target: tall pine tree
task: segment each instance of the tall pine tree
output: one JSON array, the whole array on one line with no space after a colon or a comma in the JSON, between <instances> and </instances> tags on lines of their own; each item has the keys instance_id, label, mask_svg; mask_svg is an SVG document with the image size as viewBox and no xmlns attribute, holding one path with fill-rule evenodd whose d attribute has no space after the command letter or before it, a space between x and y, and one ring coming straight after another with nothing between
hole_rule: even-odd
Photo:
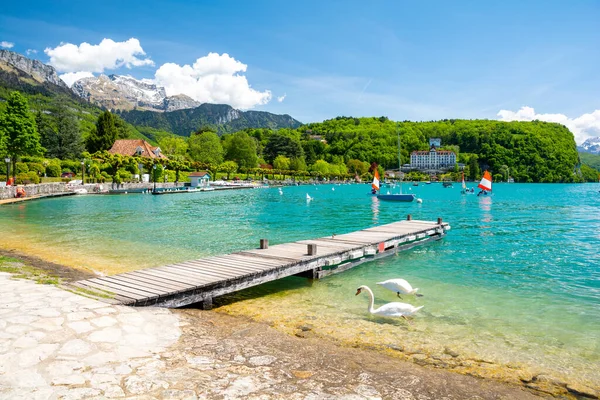
<instances>
[{"instance_id":1,"label":"tall pine tree","mask_svg":"<svg viewBox=\"0 0 600 400\"><path fill-rule=\"evenodd\" d=\"M89 153L94 153L98 151L109 150L112 146L119 135L115 122L115 117L109 111L105 111L99 116L95 127L86 140L86 148Z\"/></svg>"},{"instance_id":2,"label":"tall pine tree","mask_svg":"<svg viewBox=\"0 0 600 400\"><path fill-rule=\"evenodd\" d=\"M28 103L26 98L18 92L12 92L9 97L5 111L0 117L0 130L5 141L6 153L11 157L13 176L15 175L17 159L24 155L30 155L34 156L43 154L43 148L40 143L40 137L37 131L34 115L30 113Z\"/></svg>"},{"instance_id":3,"label":"tall pine tree","mask_svg":"<svg viewBox=\"0 0 600 400\"><path fill-rule=\"evenodd\" d=\"M51 116L47 116L41 113L37 114L36 120L41 137L42 144L47 150L47 156L51 158L68 159L75 159L79 158L84 150L79 124L76 118L69 110L66 103L61 98L56 105L54 112Z\"/></svg>"}]
</instances>

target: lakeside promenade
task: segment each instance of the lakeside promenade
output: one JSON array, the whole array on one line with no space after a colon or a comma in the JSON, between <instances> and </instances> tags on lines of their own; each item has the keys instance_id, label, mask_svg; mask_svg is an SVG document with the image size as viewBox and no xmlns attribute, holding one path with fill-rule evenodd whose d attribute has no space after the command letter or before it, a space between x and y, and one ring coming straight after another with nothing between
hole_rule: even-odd
<instances>
[{"instance_id":1,"label":"lakeside promenade","mask_svg":"<svg viewBox=\"0 0 600 400\"><path fill-rule=\"evenodd\" d=\"M428 369L369 351L341 348L331 343L315 339L290 337L265 325L208 311L188 310L173 311L160 308L132 308L124 306L113 306L72 293L51 285L41 285L25 280L13 280L8 273L0 273L0 338L0 399L25 398L29 399L142 398L147 399L250 398L273 399L355 399L380 398L403 399L473 398L490 399L540 399L521 388L444 371Z\"/></svg>"}]
</instances>

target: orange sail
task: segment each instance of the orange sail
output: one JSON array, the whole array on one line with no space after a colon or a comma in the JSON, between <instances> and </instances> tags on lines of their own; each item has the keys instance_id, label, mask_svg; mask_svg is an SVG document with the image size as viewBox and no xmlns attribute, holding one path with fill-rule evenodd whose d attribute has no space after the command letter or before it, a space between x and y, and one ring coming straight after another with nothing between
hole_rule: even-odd
<instances>
[{"instance_id":1,"label":"orange sail","mask_svg":"<svg viewBox=\"0 0 600 400\"><path fill-rule=\"evenodd\" d=\"M379 182L380 177L378 171L379 170L375 170L374 176L372 184L372 188L377 191L379 191L380 187L379 185L380 181Z\"/></svg>"},{"instance_id":2,"label":"orange sail","mask_svg":"<svg viewBox=\"0 0 600 400\"><path fill-rule=\"evenodd\" d=\"M478 186L478 188L480 188L484 190L491 191L492 189L492 178L490 173L486 170L484 173L483 177L480 182Z\"/></svg>"}]
</instances>

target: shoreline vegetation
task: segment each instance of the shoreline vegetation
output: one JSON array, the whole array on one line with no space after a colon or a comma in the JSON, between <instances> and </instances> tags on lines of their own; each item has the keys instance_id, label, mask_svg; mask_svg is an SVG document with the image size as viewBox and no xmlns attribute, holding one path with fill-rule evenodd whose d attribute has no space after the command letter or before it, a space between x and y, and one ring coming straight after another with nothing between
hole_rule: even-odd
<instances>
[{"instance_id":1,"label":"shoreline vegetation","mask_svg":"<svg viewBox=\"0 0 600 400\"><path fill-rule=\"evenodd\" d=\"M326 330L309 320L304 323L292 322L288 319L277 320L261 317L260 312L251 310L255 307L234 307L226 302L217 306L211 311L202 311L191 308L173 311L185 314L186 318L197 321L209 319L220 323L210 325L222 334L241 324L252 324L254 328L265 333L272 328L290 338L299 338L308 342L317 352L322 349L339 356L355 351L364 352L375 363L388 365L398 361L406 364L402 368L416 374L433 374L436 369L450 372L447 383L451 391L460 389L458 382L464 382L460 375L483 379L486 382L498 382L493 390L510 391L519 387L541 396L547 395L566 398L598 398L600 392L589 382L579 382L574 377L556 376L542 368L537 368L511 363L503 364L479 357L475 354L461 354L452 348L434 349L414 345L407 343L381 344L369 337L356 337L350 340L346 340L327 334ZM13 250L0 249L0 271L15 274L15 278L31 279L41 284L52 284L60 287L61 283L88 278L94 275L89 272L70 266L59 264ZM278 350L288 342L284 339L275 342L270 346ZM78 293L82 295L92 297L96 294ZM184 340L193 341L194 337L184 337ZM320 365L311 365L312 368L320 368ZM300 358L304 354L295 354Z\"/></svg>"},{"instance_id":2,"label":"shoreline vegetation","mask_svg":"<svg viewBox=\"0 0 600 400\"><path fill-rule=\"evenodd\" d=\"M149 138L119 116L108 111L99 112L95 124L90 125L96 114L88 115L85 125L59 95L41 108L39 103L31 101L36 113L30 111L30 96L18 91L0 93L7 101L0 103L0 152L9 162L0 164L0 174L6 174L9 167L17 184L39 183L42 177L85 176L88 182L99 183L111 181L117 184L145 174L151 175L151 182L183 182L181 173L205 170L214 178L221 172L229 179L268 176L351 179L358 175L363 181L370 181L376 169L382 177L398 167L397 137L401 142L404 181L440 179L458 181L462 172L471 181L479 180L484 170L488 170L495 181L534 182L596 182L600 173L578 154L573 134L563 125L538 121L522 122L449 119L425 122L393 121L384 116L358 118L341 116L318 123L309 123L296 128L271 129L240 126L238 131L220 134L217 126L196 126L185 136L158 130ZM456 156L456 164L425 171L410 168L412 151L430 151L429 141L432 137L442 140L440 150L452 151ZM141 151L120 153L112 149L117 140L141 138L149 141L156 154L145 154ZM16 130L10 127L17 125L28 128Z\"/></svg>"}]
</instances>

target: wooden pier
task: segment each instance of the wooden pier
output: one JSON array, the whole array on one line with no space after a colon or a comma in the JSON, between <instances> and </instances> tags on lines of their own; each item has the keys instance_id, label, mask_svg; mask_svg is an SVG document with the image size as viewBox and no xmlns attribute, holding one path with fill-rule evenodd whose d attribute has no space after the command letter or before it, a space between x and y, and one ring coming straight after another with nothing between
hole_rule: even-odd
<instances>
[{"instance_id":1,"label":"wooden pier","mask_svg":"<svg viewBox=\"0 0 600 400\"><path fill-rule=\"evenodd\" d=\"M213 298L267 282L294 275L304 276L313 279L318 279L333 273L341 272L359 264L438 239L442 238L451 227L440 218L437 222L412 220L410 215L405 220L349 233L269 246L267 239L261 239L259 248L135 271L126 273L74 282L70 285L91 292L105 294L113 303L135 306L179 307L199 303L206 309L211 309Z\"/></svg>"}]
</instances>

